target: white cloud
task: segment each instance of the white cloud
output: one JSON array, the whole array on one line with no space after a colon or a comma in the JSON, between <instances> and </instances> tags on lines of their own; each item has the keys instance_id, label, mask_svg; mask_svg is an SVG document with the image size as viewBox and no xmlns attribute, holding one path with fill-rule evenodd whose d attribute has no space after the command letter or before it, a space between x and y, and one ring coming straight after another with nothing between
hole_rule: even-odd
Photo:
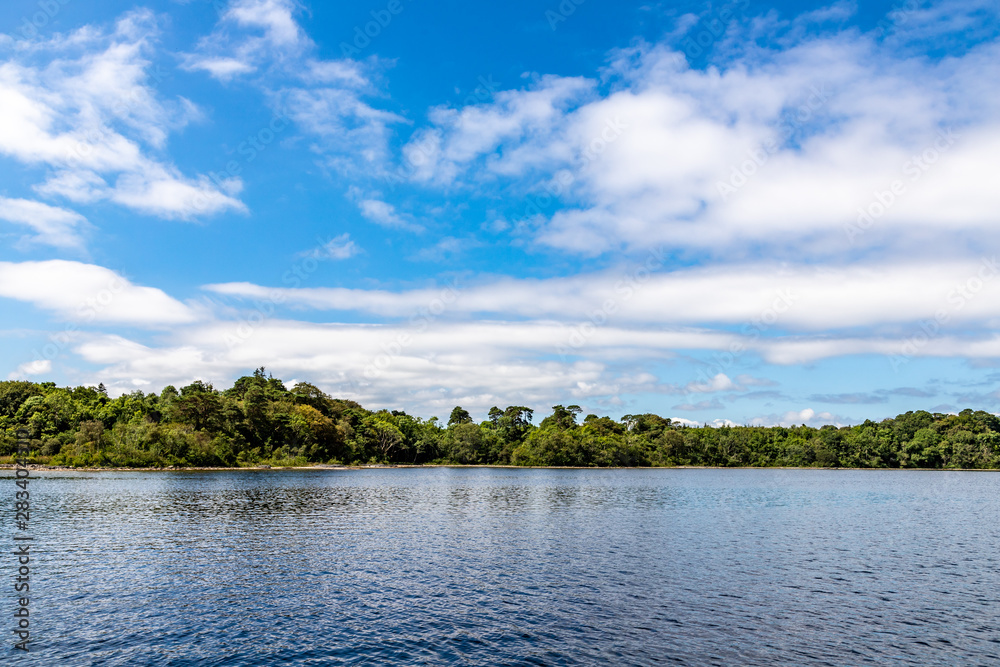
<instances>
[{"instance_id":1,"label":"white cloud","mask_svg":"<svg viewBox=\"0 0 1000 667\"><path fill-rule=\"evenodd\" d=\"M9 222L30 227L35 231L35 237L28 237L29 241L58 248L77 249L82 247L81 231L89 226L84 217L75 212L34 201L0 197L0 218Z\"/></svg>"},{"instance_id":2,"label":"white cloud","mask_svg":"<svg viewBox=\"0 0 1000 667\"><path fill-rule=\"evenodd\" d=\"M707 382L693 382L687 385L686 391L694 393L705 393L723 391L731 391L740 387L735 383L724 373L718 373Z\"/></svg>"},{"instance_id":3,"label":"white cloud","mask_svg":"<svg viewBox=\"0 0 1000 667\"><path fill-rule=\"evenodd\" d=\"M948 41L958 39L965 43L974 39L980 39L994 35L1000 23L1000 8L990 0L951 0L946 2L919 3L915 2L897 3L889 13L885 22L880 22L881 32L888 32L887 41L894 45L907 45L923 41L939 46Z\"/></svg>"},{"instance_id":4,"label":"white cloud","mask_svg":"<svg viewBox=\"0 0 1000 667\"><path fill-rule=\"evenodd\" d=\"M296 7L288 0L231 0L214 31L200 41L195 52L182 54L182 66L190 71L201 70L222 81L228 81L237 76L254 72L270 61L281 61L287 58L294 58L313 45L300 28L292 15Z\"/></svg>"},{"instance_id":5,"label":"white cloud","mask_svg":"<svg viewBox=\"0 0 1000 667\"><path fill-rule=\"evenodd\" d=\"M461 288L459 297L447 308L450 317L492 315L502 318L544 318L568 322L599 322L648 326L739 326L739 331L759 336L767 331L828 332L862 327L898 328L943 314L948 327L977 327L989 330L995 320L1000 320L1000 263L992 257L932 262L868 263L839 267L781 264L737 264L720 267L660 270L661 256L654 253L644 260L611 271L544 280L503 278ZM353 310L391 317L407 317L442 296L449 288L397 291L336 288L270 288L245 284L208 286L213 292L256 297L274 291L289 303L330 310Z\"/></svg>"},{"instance_id":6,"label":"white cloud","mask_svg":"<svg viewBox=\"0 0 1000 667\"><path fill-rule=\"evenodd\" d=\"M552 321L503 322L499 321L453 322L437 308L398 323L325 324L280 319L275 315L222 321L205 319L171 329L169 335L152 345L114 335L91 334L73 350L87 362L101 366L96 375L109 386L134 387L137 380L156 386L185 383L199 377L223 385L267 360L268 367L279 376L307 379L333 394L358 400L368 406L405 406L427 416L458 405L482 411L495 404L550 405L568 400L593 406L620 406L636 395L678 395L690 390L738 392L773 382L740 375L734 379L723 373L708 382L680 386L663 383L650 373L635 373L636 363L646 367L675 361L692 353L743 350L749 362L762 356L771 363L799 363L842 354L898 355L908 339L832 338L823 334L810 341L793 338L757 339L737 334L700 329L641 329L607 326L596 328L578 345L574 344L575 329ZM909 352L912 358L939 356L1000 358L1000 335L972 339L935 338ZM769 423L827 423L835 420L828 414L799 412L768 416ZM674 409L720 413L727 408L717 397L683 401ZM65 311L71 302L52 302L60 292L52 287L34 300ZM892 372L887 359L884 374ZM803 352L802 344L815 346Z\"/></svg>"},{"instance_id":7,"label":"white cloud","mask_svg":"<svg viewBox=\"0 0 1000 667\"><path fill-rule=\"evenodd\" d=\"M239 59L226 57L196 57L187 54L184 58L184 68L188 70L202 70L207 72L216 79L227 81L238 75L250 72L254 70L253 66Z\"/></svg>"},{"instance_id":8,"label":"white cloud","mask_svg":"<svg viewBox=\"0 0 1000 667\"><path fill-rule=\"evenodd\" d=\"M462 238L450 236L446 236L432 246L423 248L413 255L411 258L419 261L442 262L447 258L454 257L471 249L481 247L483 244L474 237L466 237Z\"/></svg>"},{"instance_id":9,"label":"white cloud","mask_svg":"<svg viewBox=\"0 0 1000 667\"><path fill-rule=\"evenodd\" d=\"M237 0L231 3L229 10L225 13L225 18L230 19L242 26L264 28L265 37L269 42L277 47L285 47L298 44L305 38L291 14L294 8L293 4L287 0Z\"/></svg>"},{"instance_id":10,"label":"white cloud","mask_svg":"<svg viewBox=\"0 0 1000 667\"><path fill-rule=\"evenodd\" d=\"M361 214L370 221L381 226L392 229L400 229L410 231L422 231L423 227L409 220L398 213L393 205L377 199L362 199L358 204Z\"/></svg>"},{"instance_id":11,"label":"white cloud","mask_svg":"<svg viewBox=\"0 0 1000 667\"><path fill-rule=\"evenodd\" d=\"M362 63L348 59L324 60L315 58L316 46L295 19L296 4L289 0L231 0L213 32L201 40L194 52L182 55L182 66L189 70L201 70L224 82L240 76L254 75L253 80L276 110L289 117L313 140L312 149L322 156L323 165L346 174L357 174L360 169L369 177L386 176L392 126L406 122L404 118L392 112L376 108L366 99L384 97L372 80L384 66L376 57Z\"/></svg>"},{"instance_id":12,"label":"white cloud","mask_svg":"<svg viewBox=\"0 0 1000 667\"><path fill-rule=\"evenodd\" d=\"M46 165L52 169L46 181L34 187L43 196L60 196L82 204L106 199L149 215L171 218L186 218L246 208L234 197L242 185L236 178L220 189L203 177L186 177L174 166L150 155L165 147L169 133L201 117L200 109L184 98L164 99L157 93L156 84L163 73L148 59L158 30L152 13L142 10L125 15L109 33L88 26L52 42L21 42L17 55L0 62L0 153L28 165Z\"/></svg>"},{"instance_id":13,"label":"white cloud","mask_svg":"<svg viewBox=\"0 0 1000 667\"><path fill-rule=\"evenodd\" d=\"M193 309L170 297L159 289L135 285L114 271L96 265L60 260L14 263L0 261L0 297L31 303L39 308L53 312L70 321L82 323L112 323L143 326L162 326L194 322L199 317Z\"/></svg>"},{"instance_id":14,"label":"white cloud","mask_svg":"<svg viewBox=\"0 0 1000 667\"><path fill-rule=\"evenodd\" d=\"M505 174L553 163L552 157L540 155L538 151L517 150L517 144L547 137L557 140L566 124L565 111L571 106L590 94L594 86L593 82L580 78L565 78L546 76L526 90L498 92L493 103L469 106L459 110L446 107L435 108L429 115L435 126L418 132L402 151L416 180L447 184L483 156L492 154L502 145L513 143L512 150L501 159L493 159L490 163L491 170ZM571 157L568 152L556 157L564 159Z\"/></svg>"},{"instance_id":15,"label":"white cloud","mask_svg":"<svg viewBox=\"0 0 1000 667\"><path fill-rule=\"evenodd\" d=\"M348 60L328 61L308 60L304 71L299 73L302 79L310 83L328 84L333 83L349 84L361 88L367 87L369 83L362 71L362 65L356 61Z\"/></svg>"},{"instance_id":16,"label":"white cloud","mask_svg":"<svg viewBox=\"0 0 1000 667\"><path fill-rule=\"evenodd\" d=\"M316 138L315 151L328 155L328 164L343 171L359 162L379 174L385 171L385 163L389 156L388 144L391 125L406 122L400 115L374 108L362 99L368 91L369 85L359 86L346 82L342 87L284 88L274 94L280 105L297 124Z\"/></svg>"},{"instance_id":17,"label":"white cloud","mask_svg":"<svg viewBox=\"0 0 1000 667\"><path fill-rule=\"evenodd\" d=\"M52 372L52 365L51 360L43 359L24 363L18 366L17 369L8 375L9 380L19 379L24 377L41 375Z\"/></svg>"},{"instance_id":18,"label":"white cloud","mask_svg":"<svg viewBox=\"0 0 1000 667\"><path fill-rule=\"evenodd\" d=\"M111 191L106 181L95 172L83 169L63 170L53 172L45 182L34 186L34 190L41 195L51 197L63 197L77 203L91 203L110 197Z\"/></svg>"},{"instance_id":19,"label":"white cloud","mask_svg":"<svg viewBox=\"0 0 1000 667\"><path fill-rule=\"evenodd\" d=\"M543 405L566 400L595 403L639 391L659 391L657 380L649 374L628 375L608 365L606 360L559 361L551 358L567 336L566 328L553 323L511 323L495 322L457 323L437 322L431 319L395 325L349 324L319 324L271 319L249 329L238 322L214 322L176 329L170 341L161 347L151 347L114 336L93 336L75 349L86 361L104 366L98 374L107 385L143 379L158 387L200 377L223 385L267 359L269 368L279 376L307 378L335 394L363 401L367 405L403 405L429 413L460 404L483 411L495 404L515 401ZM598 337L596 349L631 347L648 359L653 355L669 357L674 349L708 344L713 337L693 332L608 332Z\"/></svg>"},{"instance_id":20,"label":"white cloud","mask_svg":"<svg viewBox=\"0 0 1000 667\"><path fill-rule=\"evenodd\" d=\"M312 249L301 254L303 256L319 259L346 260L364 251L351 239L349 233L343 233L331 239L320 246Z\"/></svg>"},{"instance_id":21,"label":"white cloud","mask_svg":"<svg viewBox=\"0 0 1000 667\"><path fill-rule=\"evenodd\" d=\"M247 212L245 205L233 196L242 190L242 180L233 177L217 185L203 175L196 180L184 178L176 170L163 168L159 165L152 165L148 169L120 176L110 197L113 201L136 210L166 218L191 219L201 216L232 210Z\"/></svg>"},{"instance_id":22,"label":"white cloud","mask_svg":"<svg viewBox=\"0 0 1000 667\"><path fill-rule=\"evenodd\" d=\"M851 424L851 420L835 415L829 412L817 412L811 408L803 408L805 409L788 411L782 414L775 414L752 418L748 423L753 426L783 426L788 427L804 425L817 428L825 425L844 426Z\"/></svg>"},{"instance_id":23,"label":"white cloud","mask_svg":"<svg viewBox=\"0 0 1000 667\"><path fill-rule=\"evenodd\" d=\"M321 324L278 319L204 322L173 329L170 339L155 347L116 336L91 336L75 349L87 362L103 366L97 375L108 385L134 386L136 379L158 386L188 382L199 377L222 385L267 360L269 368L279 376L306 379L330 392L376 406L403 406L427 415L458 405L482 411L495 404L549 405L569 400L593 406L621 405L631 396L642 394L679 395L691 388L661 383L653 374L629 372L637 364L674 359L678 353L732 350L734 343L742 343L749 354L768 353L796 341L756 341L729 334L700 330L647 331L619 328L601 328L568 358L559 354L572 331L554 322L452 322L427 316L399 324ZM943 339L916 351L914 356L982 354L1000 358L1000 336L976 342ZM757 418L753 423L811 424L845 423L845 419L811 408ZM756 378L716 378L710 387L695 387L704 391L744 391L750 386L774 383ZM683 401L674 410L723 412L727 407L717 398ZM904 341L885 341L881 353L889 354ZM857 347L842 350L847 354L867 351Z\"/></svg>"}]
</instances>

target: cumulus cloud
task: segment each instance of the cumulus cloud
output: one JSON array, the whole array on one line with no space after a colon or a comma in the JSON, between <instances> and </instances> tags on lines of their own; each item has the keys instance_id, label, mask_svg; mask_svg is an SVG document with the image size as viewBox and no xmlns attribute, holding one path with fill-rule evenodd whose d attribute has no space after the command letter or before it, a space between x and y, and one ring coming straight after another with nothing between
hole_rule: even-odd
<instances>
[{"instance_id":1,"label":"cumulus cloud","mask_svg":"<svg viewBox=\"0 0 1000 667\"><path fill-rule=\"evenodd\" d=\"M913 251L934 238L938 248L955 248L956 231L992 236L1000 195L993 183L992 157L1000 150L1000 94L981 83L1000 74L1000 44L981 42L962 56L937 62L899 53L871 36L850 30L824 33L805 32L786 48L762 51L749 39L742 50L712 69L692 69L682 54L665 45L641 45L618 52L606 74L614 84L599 88L596 81L548 77L527 90L501 91L491 103L437 111L404 151L419 162L414 179L451 188L456 180L485 189L501 183L518 185L526 196L554 196L561 204L545 215L536 206L537 240L556 249L588 256L660 245L728 256L764 246L773 254L812 253L829 256L853 256L913 239Z\"/></svg>"},{"instance_id":2,"label":"cumulus cloud","mask_svg":"<svg viewBox=\"0 0 1000 667\"><path fill-rule=\"evenodd\" d=\"M26 302L44 310L50 311L71 322L84 323L107 323L154 327L190 323L198 319L198 315L194 309L170 297L159 289L135 285L118 273L104 267L72 261L51 260L49 261L13 263L0 261L0 297Z\"/></svg>"},{"instance_id":3,"label":"cumulus cloud","mask_svg":"<svg viewBox=\"0 0 1000 667\"><path fill-rule=\"evenodd\" d=\"M495 159L494 152L502 146L541 137L555 137L565 125L565 113L573 104L586 97L594 88L594 82L581 78L566 78L546 76L529 88L522 90L498 92L494 102L455 109L441 106L431 111L430 118L434 126L419 131L403 149L403 153L412 170L411 176L414 180L445 185L474 165L485 155L494 155L489 165L493 171L510 175L524 169L555 164L555 160L536 151L516 150L502 159ZM567 153L559 157L564 159L571 156Z\"/></svg>"},{"instance_id":4,"label":"cumulus cloud","mask_svg":"<svg viewBox=\"0 0 1000 667\"><path fill-rule=\"evenodd\" d=\"M291 15L294 5L286 0L237 0L231 4L224 17L241 25L264 29L264 39L276 47L285 47L298 44L305 39L303 34L298 25Z\"/></svg>"}]
</instances>

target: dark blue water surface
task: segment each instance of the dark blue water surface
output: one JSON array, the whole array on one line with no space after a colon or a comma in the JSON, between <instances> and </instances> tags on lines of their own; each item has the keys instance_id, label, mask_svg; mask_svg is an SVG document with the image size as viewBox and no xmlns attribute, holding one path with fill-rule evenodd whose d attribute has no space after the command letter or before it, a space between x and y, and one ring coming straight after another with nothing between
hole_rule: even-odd
<instances>
[{"instance_id":1,"label":"dark blue water surface","mask_svg":"<svg viewBox=\"0 0 1000 667\"><path fill-rule=\"evenodd\" d=\"M36 537L31 587L32 653L12 652L14 598L10 582L2 599L5 665L314 665L363 664L994 665L1000 662L1000 474L965 472L753 470L571 470L432 468L410 469L125 473L45 473L31 484L31 534ZM13 544L13 483L8 470L1 489L5 542ZM2 566L13 577L13 555Z\"/></svg>"}]
</instances>

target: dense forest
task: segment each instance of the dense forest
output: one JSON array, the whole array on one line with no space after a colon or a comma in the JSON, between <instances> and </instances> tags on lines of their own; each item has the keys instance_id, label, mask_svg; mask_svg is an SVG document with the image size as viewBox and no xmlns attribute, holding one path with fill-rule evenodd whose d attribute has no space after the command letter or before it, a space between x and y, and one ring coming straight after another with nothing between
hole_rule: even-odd
<instances>
[{"instance_id":1,"label":"dense forest","mask_svg":"<svg viewBox=\"0 0 1000 667\"><path fill-rule=\"evenodd\" d=\"M492 407L487 420L477 424L466 410L456 406L445 423L411 416L401 411L369 411L354 401L332 398L308 382L289 387L260 368L222 392L199 380L181 389L168 386L158 394L138 391L112 399L102 387L59 388L52 383L0 381L0 460L13 461L18 431L27 431L33 462L58 466L119 467L305 465L312 463L432 463L570 466L796 466L888 468L1000 468L1000 420L991 413L967 409L956 415L913 411L888 419L846 427L687 427L653 414L625 415L621 421L582 412L578 406L553 406L553 413L534 425L532 409L524 406Z\"/></svg>"}]
</instances>

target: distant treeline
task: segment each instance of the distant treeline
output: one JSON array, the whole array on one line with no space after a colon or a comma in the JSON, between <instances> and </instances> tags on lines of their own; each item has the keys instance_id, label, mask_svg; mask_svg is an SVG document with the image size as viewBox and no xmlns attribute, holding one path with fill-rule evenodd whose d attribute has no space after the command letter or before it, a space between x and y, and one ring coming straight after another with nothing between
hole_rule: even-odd
<instances>
[{"instance_id":1,"label":"distant treeline","mask_svg":"<svg viewBox=\"0 0 1000 667\"><path fill-rule=\"evenodd\" d=\"M15 451L18 430L27 430L34 462L56 465L141 467L193 466L304 465L310 463L435 463L564 466L802 466L886 468L1000 468L1000 420L990 413L967 409L956 415L913 411L879 422L868 421L851 427L688 427L653 414L626 415L619 421L591 414L580 420L580 407L558 405L536 426L532 409L522 406L492 407L488 420L477 424L461 406L453 409L447 423L410 416L401 411L370 411L353 401L332 398L308 382L289 388L260 368L222 392L199 380L179 390L170 385L158 394L138 391L113 399L100 387L58 388L54 383L0 382L0 455L10 458Z\"/></svg>"}]
</instances>

